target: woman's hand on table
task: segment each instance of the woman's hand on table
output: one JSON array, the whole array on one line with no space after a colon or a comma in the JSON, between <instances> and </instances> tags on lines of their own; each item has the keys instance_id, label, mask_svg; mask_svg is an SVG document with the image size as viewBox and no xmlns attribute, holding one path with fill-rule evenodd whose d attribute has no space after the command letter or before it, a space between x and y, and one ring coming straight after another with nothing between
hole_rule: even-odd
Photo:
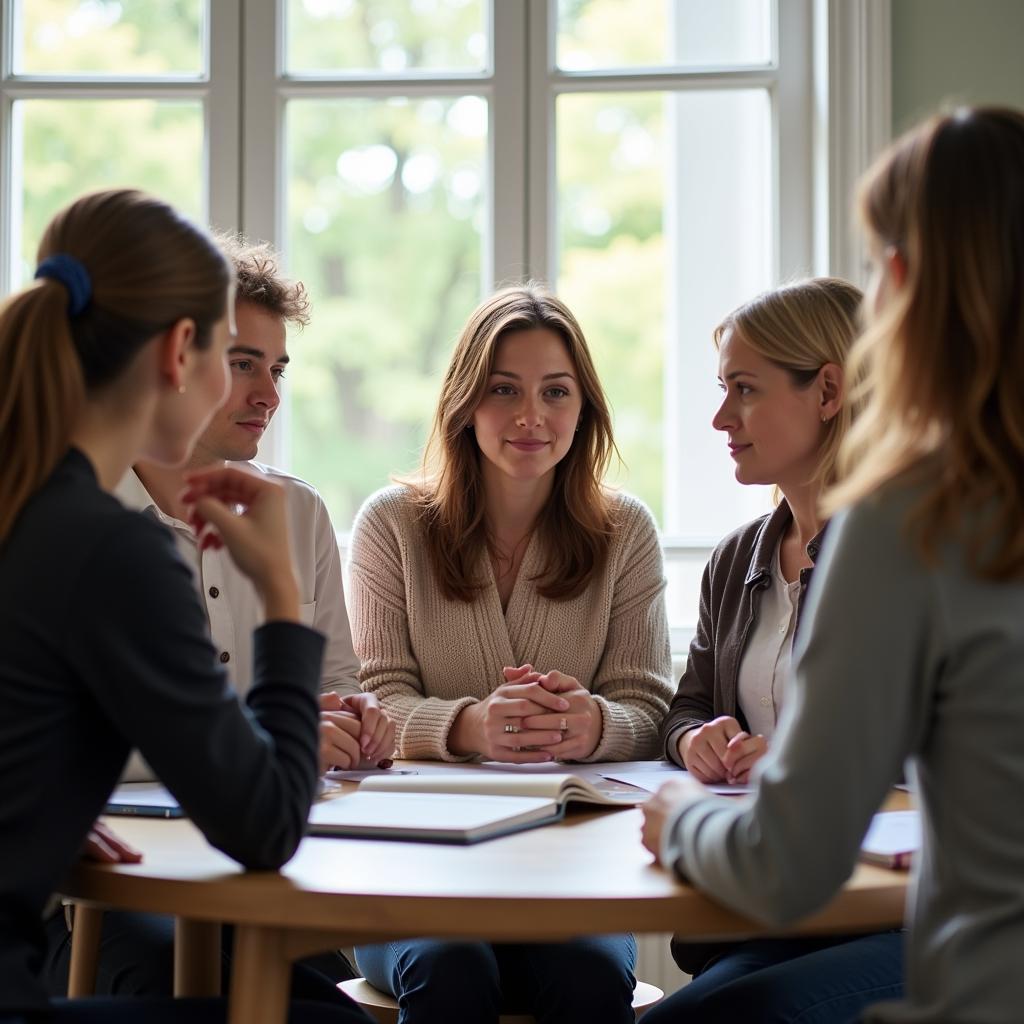
<instances>
[{"instance_id":1,"label":"woman's hand on table","mask_svg":"<svg viewBox=\"0 0 1024 1024\"><path fill-rule=\"evenodd\" d=\"M752 737L742 728L737 720L730 716L721 716L695 729L685 732L678 742L678 750L684 766L698 780L705 783L723 782L738 783L749 777L749 770L768 747L762 736Z\"/></svg>"},{"instance_id":2,"label":"woman's hand on table","mask_svg":"<svg viewBox=\"0 0 1024 1024\"><path fill-rule=\"evenodd\" d=\"M730 739L721 762L726 770L726 782L735 785L745 785L749 783L751 768L767 753L768 747L767 741L762 734L753 735L742 730Z\"/></svg>"},{"instance_id":3,"label":"woman's hand on table","mask_svg":"<svg viewBox=\"0 0 1024 1024\"><path fill-rule=\"evenodd\" d=\"M391 757L395 749L395 725L380 705L376 694L362 693L341 697L335 694L326 694L321 697L321 710L342 710L357 716L361 726L359 738L361 761L374 765L381 760ZM338 706L327 707L324 702L329 698L334 698Z\"/></svg>"},{"instance_id":4,"label":"woman's hand on table","mask_svg":"<svg viewBox=\"0 0 1024 1024\"><path fill-rule=\"evenodd\" d=\"M503 683L483 700L464 708L456 718L448 737L448 748L455 754L481 754L492 760L514 763L543 763L554 759L547 749L541 749L558 743L562 737L556 726L552 729L531 729L524 724L528 717L547 714L560 717L570 712L571 702L566 696L552 692L532 677L532 672L516 672L512 682Z\"/></svg>"},{"instance_id":5,"label":"woman's hand on table","mask_svg":"<svg viewBox=\"0 0 1024 1024\"><path fill-rule=\"evenodd\" d=\"M320 696L320 773L334 768L353 770L358 768L362 757L360 741L363 729L359 716L344 707L343 700L336 694L331 693Z\"/></svg>"},{"instance_id":6,"label":"woman's hand on table","mask_svg":"<svg viewBox=\"0 0 1024 1024\"><path fill-rule=\"evenodd\" d=\"M85 859L105 863L140 863L144 856L100 821L96 821L92 827L84 842L81 855Z\"/></svg>"},{"instance_id":7,"label":"woman's hand on table","mask_svg":"<svg viewBox=\"0 0 1024 1024\"><path fill-rule=\"evenodd\" d=\"M547 712L527 717L523 724L529 730L557 730L560 738L556 742L543 744L542 748L558 760L579 760L590 756L599 744L603 730L603 720L600 707L591 693L581 686L576 678L554 670L542 676L531 671L521 678L537 677L536 681L547 690L567 699L569 706L565 714L554 714ZM530 666L510 671L519 671Z\"/></svg>"},{"instance_id":8,"label":"woman's hand on table","mask_svg":"<svg viewBox=\"0 0 1024 1024\"><path fill-rule=\"evenodd\" d=\"M654 855L656 862L661 863L660 854L665 825L669 817L682 802L693 797L708 795L704 786L690 778L682 778L669 781L661 786L658 790L641 808L643 815L642 831L641 835L643 846Z\"/></svg>"}]
</instances>

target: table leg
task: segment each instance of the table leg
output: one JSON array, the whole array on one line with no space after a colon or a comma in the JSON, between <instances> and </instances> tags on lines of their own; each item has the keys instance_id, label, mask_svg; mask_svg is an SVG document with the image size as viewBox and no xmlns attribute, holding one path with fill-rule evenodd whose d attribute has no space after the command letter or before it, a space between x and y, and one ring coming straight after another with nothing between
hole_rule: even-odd
<instances>
[{"instance_id":1,"label":"table leg","mask_svg":"<svg viewBox=\"0 0 1024 1024\"><path fill-rule=\"evenodd\" d=\"M190 996L215 997L220 995L221 985L221 924L178 917L175 922L174 969L174 993L176 997Z\"/></svg>"},{"instance_id":2,"label":"table leg","mask_svg":"<svg viewBox=\"0 0 1024 1024\"><path fill-rule=\"evenodd\" d=\"M96 980L103 915L103 909L74 904L73 909L72 934L68 989L68 995L71 999L95 995Z\"/></svg>"},{"instance_id":3,"label":"table leg","mask_svg":"<svg viewBox=\"0 0 1024 1024\"><path fill-rule=\"evenodd\" d=\"M291 976L291 963L286 950L283 931L270 927L236 925L235 930L232 964L228 1024L285 1024Z\"/></svg>"}]
</instances>

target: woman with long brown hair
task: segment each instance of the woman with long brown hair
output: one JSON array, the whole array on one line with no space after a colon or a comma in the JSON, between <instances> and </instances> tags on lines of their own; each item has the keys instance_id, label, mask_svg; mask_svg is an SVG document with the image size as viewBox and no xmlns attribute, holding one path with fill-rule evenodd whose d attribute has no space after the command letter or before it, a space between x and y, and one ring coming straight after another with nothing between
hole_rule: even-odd
<instances>
[{"instance_id":1,"label":"woman with long brown hair","mask_svg":"<svg viewBox=\"0 0 1024 1024\"><path fill-rule=\"evenodd\" d=\"M354 645L363 662L362 680L397 724L399 756L457 761L478 757L517 763L624 760L657 756L659 726L670 696L670 658L661 555L654 522L641 502L605 488L602 477L614 449L610 416L582 331L566 305L536 286L499 291L473 312L456 346L443 385L421 476L371 497L357 518L352 540L351 589ZM635 949L628 935L542 946L410 941L357 950L358 964L373 984L398 996L405 1024L430 1020L491 1021L503 1009L532 1012L540 1021L630 1021Z\"/></svg>"},{"instance_id":2,"label":"woman with long brown hair","mask_svg":"<svg viewBox=\"0 0 1024 1024\"><path fill-rule=\"evenodd\" d=\"M98 825L89 836L133 747L137 747L212 844L250 868L275 869L291 857L304 832L318 773L318 694L323 637L301 624L281 487L233 468L193 475L185 499L202 545L224 545L263 598L266 621L254 635L256 679L244 710L230 688L213 647L192 578L169 533L146 515L125 509L111 493L132 464L143 457L164 465L181 465L226 394L232 272L212 240L163 202L138 192L121 190L88 194L53 217L40 243L35 281L0 307L0 356L5 376L0 402L0 841L0 1021L223 1021L224 1005L215 1001L103 999L50 1004L42 978L43 906L83 847L102 860L139 860L140 855ZM292 1020L366 1020L343 996Z\"/></svg>"},{"instance_id":3,"label":"woman with long brown hair","mask_svg":"<svg viewBox=\"0 0 1024 1024\"><path fill-rule=\"evenodd\" d=\"M967 109L931 119L897 142L866 177L859 200L874 265L867 307L871 324L852 352L850 373L865 373L865 406L840 451L840 482L825 496L824 511L834 514L797 644L792 692L775 744L761 764L756 798L739 806L711 797L693 780L665 786L647 807L643 841L661 861L730 906L778 926L820 907L851 872L866 827L907 758L919 783L923 838L906 941L905 1001L879 1004L867 1011L867 1021L990 1024L1019 1020L1024 991L1019 952L1024 942L1024 819L1017 810L1024 785L1024 690L1020 668L1024 651L1024 156L1024 113L1001 109ZM671 999L655 1012L659 1020L673 1019Z\"/></svg>"}]
</instances>

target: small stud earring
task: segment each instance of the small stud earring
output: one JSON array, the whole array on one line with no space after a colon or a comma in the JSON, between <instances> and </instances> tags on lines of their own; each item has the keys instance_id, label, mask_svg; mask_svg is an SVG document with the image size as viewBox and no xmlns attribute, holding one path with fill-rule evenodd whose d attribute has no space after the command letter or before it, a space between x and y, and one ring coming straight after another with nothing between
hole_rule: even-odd
<instances>
[{"instance_id":1,"label":"small stud earring","mask_svg":"<svg viewBox=\"0 0 1024 1024\"><path fill-rule=\"evenodd\" d=\"M828 422L829 421L829 417L825 415L822 415L821 420L823 424Z\"/></svg>"},{"instance_id":2,"label":"small stud earring","mask_svg":"<svg viewBox=\"0 0 1024 1024\"><path fill-rule=\"evenodd\" d=\"M177 389L177 394L182 395L186 393L186 388L184 385L180 385Z\"/></svg>"}]
</instances>

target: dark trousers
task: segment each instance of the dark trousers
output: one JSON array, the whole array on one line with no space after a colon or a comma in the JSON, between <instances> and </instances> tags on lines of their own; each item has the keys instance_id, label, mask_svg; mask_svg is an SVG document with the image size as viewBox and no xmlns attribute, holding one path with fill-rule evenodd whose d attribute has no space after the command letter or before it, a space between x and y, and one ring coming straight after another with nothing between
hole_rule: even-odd
<instances>
[{"instance_id":1,"label":"dark trousers","mask_svg":"<svg viewBox=\"0 0 1024 1024\"><path fill-rule=\"evenodd\" d=\"M870 1004L903 996L903 932L888 932L841 940L830 938L764 939L742 943L708 967L689 984L646 1013L643 1024L736 1024L854 1024Z\"/></svg>"},{"instance_id":2,"label":"dark trousers","mask_svg":"<svg viewBox=\"0 0 1024 1024\"><path fill-rule=\"evenodd\" d=\"M0 1024L225 1024L227 1017L227 1003L219 999L125 998L99 997L79 1000L55 1000L48 1011L16 1016L0 1015ZM313 1002L294 1002L289 1006L288 1024L374 1024L356 1004L346 1000L344 1004L335 1005Z\"/></svg>"},{"instance_id":3,"label":"dark trousers","mask_svg":"<svg viewBox=\"0 0 1024 1024\"><path fill-rule=\"evenodd\" d=\"M170 996L173 991L174 918L162 915L109 911L104 913L96 985L96 996ZM343 954L331 952L297 962L293 970L291 997L297 999L352 1005L336 988L337 983L357 976ZM47 946L44 974L51 997L66 996L69 973L71 938L63 913L57 912L46 923ZM228 992L230 960L233 932L225 927L222 939L222 992Z\"/></svg>"},{"instance_id":4,"label":"dark trousers","mask_svg":"<svg viewBox=\"0 0 1024 1024\"><path fill-rule=\"evenodd\" d=\"M425 939L407 940L356 948L357 965L371 985L394 996L400 1003L399 1024L432 1024L451 1021L461 1024L495 1024L500 1013L532 1013L539 1024L633 1024L632 1001L636 948L632 935L616 935L584 938L556 944L496 944Z\"/></svg>"}]
</instances>

